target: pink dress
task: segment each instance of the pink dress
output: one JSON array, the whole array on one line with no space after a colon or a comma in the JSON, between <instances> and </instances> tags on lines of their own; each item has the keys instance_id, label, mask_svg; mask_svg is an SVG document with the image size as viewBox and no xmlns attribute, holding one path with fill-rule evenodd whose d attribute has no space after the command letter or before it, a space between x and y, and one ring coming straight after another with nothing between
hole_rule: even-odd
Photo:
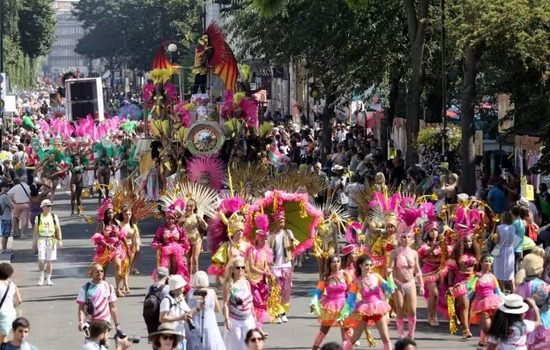
<instances>
[{"instance_id":1,"label":"pink dress","mask_svg":"<svg viewBox=\"0 0 550 350\"><path fill-rule=\"evenodd\" d=\"M321 297L320 304L321 313L318 321L323 325L330 326L339 326L338 319L341 311L345 304L346 300L346 293L349 281L346 281L346 277L342 271L340 271L336 274L331 276L327 279L338 279L338 283L325 285L325 294Z\"/></svg>"},{"instance_id":2,"label":"pink dress","mask_svg":"<svg viewBox=\"0 0 550 350\"><path fill-rule=\"evenodd\" d=\"M473 299L471 308L473 316L482 312L485 312L492 316L502 302L502 294L498 286L498 282L492 273L487 273L478 278L475 277L475 285L473 291L475 293Z\"/></svg>"},{"instance_id":3,"label":"pink dress","mask_svg":"<svg viewBox=\"0 0 550 350\"><path fill-rule=\"evenodd\" d=\"M423 263L421 268L423 276L423 280L425 288L424 298L425 296L426 300L429 296L429 291L427 285L431 283L437 283L446 276L448 269L446 263L442 268L441 263L441 249L438 245L432 252L428 254L428 250L431 248L427 244L423 244L418 251L419 258L421 259Z\"/></svg>"},{"instance_id":4,"label":"pink dress","mask_svg":"<svg viewBox=\"0 0 550 350\"><path fill-rule=\"evenodd\" d=\"M249 278L253 302L253 308L254 316L257 328L262 328L263 324L271 320L268 310L267 304L269 297L269 286L265 274L261 275L250 271ZM262 248L255 248L251 246L247 254L247 263L253 265L257 268L263 271L269 271L269 267L273 260L273 252L267 245Z\"/></svg>"},{"instance_id":5,"label":"pink dress","mask_svg":"<svg viewBox=\"0 0 550 350\"><path fill-rule=\"evenodd\" d=\"M185 234L182 228L176 225L174 225L171 229L163 225L158 228L151 244L152 247L157 250L158 258L158 266L168 267L172 256L176 266L172 266L171 274L180 274L185 280L189 282L189 273L185 256L190 247ZM152 274L156 274L155 270Z\"/></svg>"},{"instance_id":6,"label":"pink dress","mask_svg":"<svg viewBox=\"0 0 550 350\"><path fill-rule=\"evenodd\" d=\"M124 247L123 242L126 237L126 232L121 227L116 224L110 224L104 227L103 232L96 232L91 238L92 243L96 246L96 252L93 261L99 263L103 266L106 266L116 255L120 256L121 260L125 260L126 254ZM109 250L105 245L114 245L114 250Z\"/></svg>"}]
</instances>

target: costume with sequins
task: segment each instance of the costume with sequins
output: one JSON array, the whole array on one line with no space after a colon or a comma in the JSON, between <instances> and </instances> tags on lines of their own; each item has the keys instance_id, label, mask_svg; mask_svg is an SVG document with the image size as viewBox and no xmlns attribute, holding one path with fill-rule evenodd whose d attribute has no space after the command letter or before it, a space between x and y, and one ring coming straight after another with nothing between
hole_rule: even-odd
<instances>
[{"instance_id":1,"label":"costume with sequins","mask_svg":"<svg viewBox=\"0 0 550 350\"><path fill-rule=\"evenodd\" d=\"M93 261L105 266L115 257L118 255L123 261L126 257L125 249L123 242L126 238L126 233L118 224L114 223L104 226L102 232L95 233L91 238L92 243L96 246L96 252L94 256ZM108 250L107 245L111 245L115 248L112 250Z\"/></svg>"},{"instance_id":2,"label":"costume with sequins","mask_svg":"<svg viewBox=\"0 0 550 350\"><path fill-rule=\"evenodd\" d=\"M157 250L160 255L158 261L158 266L168 267L172 256L176 264L175 271L170 272L181 275L189 282L189 273L186 259L184 257L190 247L189 243L182 228L176 225L171 228L162 225L157 230L151 244L152 247Z\"/></svg>"}]
</instances>

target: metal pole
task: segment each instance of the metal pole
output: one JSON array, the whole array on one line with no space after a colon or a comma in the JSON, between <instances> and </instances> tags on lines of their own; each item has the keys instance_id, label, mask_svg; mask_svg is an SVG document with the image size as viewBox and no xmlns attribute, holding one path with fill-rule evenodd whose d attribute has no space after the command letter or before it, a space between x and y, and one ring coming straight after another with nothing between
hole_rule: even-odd
<instances>
[{"instance_id":1,"label":"metal pole","mask_svg":"<svg viewBox=\"0 0 550 350\"><path fill-rule=\"evenodd\" d=\"M442 153L444 161L447 161L447 118L446 114L447 108L447 97L446 66L445 62L446 58L446 51L445 16L445 0L440 0L441 22L441 81L442 107L441 107L443 123Z\"/></svg>"}]
</instances>

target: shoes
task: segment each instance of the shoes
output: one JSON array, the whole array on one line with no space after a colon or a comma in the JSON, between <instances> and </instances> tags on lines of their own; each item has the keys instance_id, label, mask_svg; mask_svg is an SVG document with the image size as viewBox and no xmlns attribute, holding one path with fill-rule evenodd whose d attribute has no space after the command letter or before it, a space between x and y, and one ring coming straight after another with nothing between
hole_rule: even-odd
<instances>
[{"instance_id":1,"label":"shoes","mask_svg":"<svg viewBox=\"0 0 550 350\"><path fill-rule=\"evenodd\" d=\"M288 323L288 319L286 315L282 315L281 319L283 323Z\"/></svg>"},{"instance_id":2,"label":"shoes","mask_svg":"<svg viewBox=\"0 0 550 350\"><path fill-rule=\"evenodd\" d=\"M40 286L42 286L44 283L44 275L42 275L39 277L38 284Z\"/></svg>"},{"instance_id":3,"label":"shoes","mask_svg":"<svg viewBox=\"0 0 550 350\"><path fill-rule=\"evenodd\" d=\"M51 286L55 285L54 284L49 277L48 279L47 277L46 281L46 285Z\"/></svg>"},{"instance_id":4,"label":"shoes","mask_svg":"<svg viewBox=\"0 0 550 350\"><path fill-rule=\"evenodd\" d=\"M281 318L281 317L278 316L275 320L275 323L280 324L284 323L283 322Z\"/></svg>"}]
</instances>

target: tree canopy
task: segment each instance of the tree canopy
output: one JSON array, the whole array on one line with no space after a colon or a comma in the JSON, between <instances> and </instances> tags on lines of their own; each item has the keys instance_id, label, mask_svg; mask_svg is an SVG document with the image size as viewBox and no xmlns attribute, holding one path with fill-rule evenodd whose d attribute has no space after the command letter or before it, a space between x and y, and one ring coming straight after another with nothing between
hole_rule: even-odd
<instances>
[{"instance_id":1,"label":"tree canopy","mask_svg":"<svg viewBox=\"0 0 550 350\"><path fill-rule=\"evenodd\" d=\"M55 26L56 20L51 0L3 0L3 5L4 47L4 66L10 80L10 84L12 88L18 88L31 86L35 82L35 77L38 72L37 58L48 53L55 39Z\"/></svg>"},{"instance_id":2,"label":"tree canopy","mask_svg":"<svg viewBox=\"0 0 550 350\"><path fill-rule=\"evenodd\" d=\"M200 22L200 6L198 2L190 0L168 0L164 1L146 0L81 0L75 6L74 13L82 22L87 32L77 45L77 52L90 58L101 58L106 60L111 69L115 68L124 62L131 68L147 70L151 68L151 64L155 52L164 41L169 40L177 43L183 55L192 53L191 47L197 35L201 33Z\"/></svg>"}]
</instances>

